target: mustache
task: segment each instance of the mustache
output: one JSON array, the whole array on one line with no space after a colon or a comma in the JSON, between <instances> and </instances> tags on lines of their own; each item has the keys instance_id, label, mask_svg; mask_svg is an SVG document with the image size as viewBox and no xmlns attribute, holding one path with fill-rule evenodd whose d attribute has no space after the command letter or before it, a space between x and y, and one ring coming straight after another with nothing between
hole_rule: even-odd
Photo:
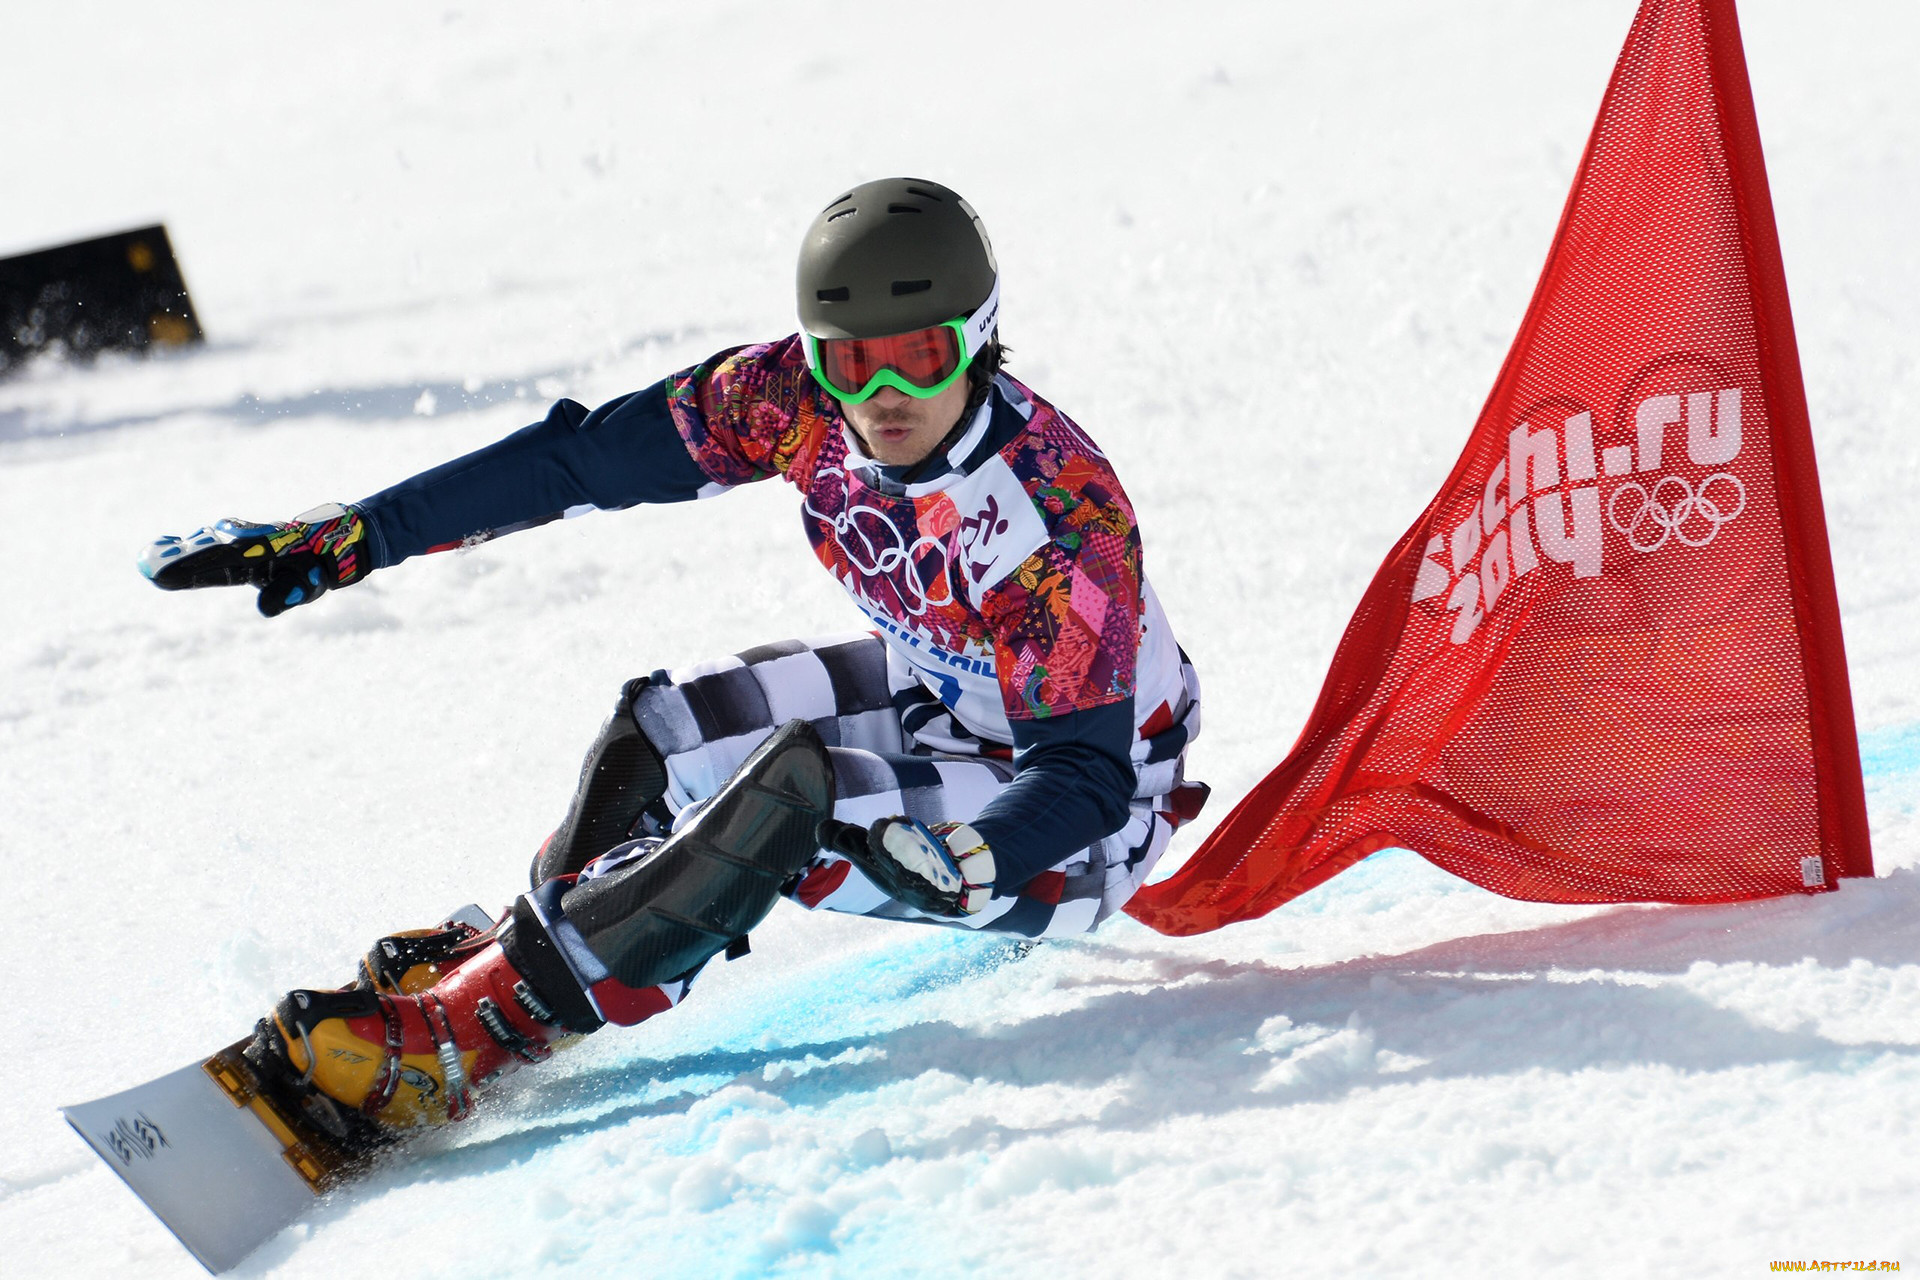
<instances>
[{"instance_id":1,"label":"mustache","mask_svg":"<svg viewBox=\"0 0 1920 1280\"><path fill-rule=\"evenodd\" d=\"M872 407L867 415L873 426L890 428L915 426L917 417L912 406L901 405L889 408Z\"/></svg>"}]
</instances>

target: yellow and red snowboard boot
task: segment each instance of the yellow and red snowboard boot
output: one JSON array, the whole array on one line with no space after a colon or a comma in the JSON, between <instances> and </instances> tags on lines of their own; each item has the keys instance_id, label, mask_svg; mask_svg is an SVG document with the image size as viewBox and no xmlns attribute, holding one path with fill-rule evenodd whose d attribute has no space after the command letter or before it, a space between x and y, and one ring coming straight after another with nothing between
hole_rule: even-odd
<instances>
[{"instance_id":1,"label":"yellow and red snowboard boot","mask_svg":"<svg viewBox=\"0 0 1920 1280\"><path fill-rule=\"evenodd\" d=\"M332 992L296 990L284 997L259 1029L248 1057L296 1090L301 1109L327 1131L354 1146L375 1146L407 1129L462 1119L473 1110L473 1093L521 1064L550 1057L552 1043L568 1033L509 962L500 944L492 940L430 986L413 993L364 984Z\"/></svg>"},{"instance_id":2,"label":"yellow and red snowboard boot","mask_svg":"<svg viewBox=\"0 0 1920 1280\"><path fill-rule=\"evenodd\" d=\"M348 1151L372 1151L420 1127L461 1120L473 1111L475 1093L522 1064L543 1061L559 1046L611 1021L629 1026L672 1006L677 997L657 987L636 990L606 976L587 992L548 931L547 920L559 918L558 897L574 880L568 876L536 891L542 907L522 897L509 920L495 926L475 907L436 928L380 938L361 963L358 981L342 990L292 990L259 1025L243 1054L269 1092Z\"/></svg>"}]
</instances>

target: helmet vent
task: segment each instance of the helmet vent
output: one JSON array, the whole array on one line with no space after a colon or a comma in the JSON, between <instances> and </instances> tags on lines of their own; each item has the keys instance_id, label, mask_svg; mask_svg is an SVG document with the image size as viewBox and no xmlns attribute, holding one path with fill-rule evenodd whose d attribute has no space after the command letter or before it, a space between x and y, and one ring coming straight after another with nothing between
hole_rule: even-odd
<instances>
[{"instance_id":1,"label":"helmet vent","mask_svg":"<svg viewBox=\"0 0 1920 1280\"><path fill-rule=\"evenodd\" d=\"M840 218L853 215L858 212L857 207L850 207L827 215L826 221L830 222Z\"/></svg>"},{"instance_id":2,"label":"helmet vent","mask_svg":"<svg viewBox=\"0 0 1920 1280\"><path fill-rule=\"evenodd\" d=\"M921 208L914 205L898 203L891 203L888 207L888 213L911 213L918 214L924 212Z\"/></svg>"},{"instance_id":3,"label":"helmet vent","mask_svg":"<svg viewBox=\"0 0 1920 1280\"><path fill-rule=\"evenodd\" d=\"M851 296L850 289L845 286L816 290L817 300L824 303L849 301Z\"/></svg>"},{"instance_id":4,"label":"helmet vent","mask_svg":"<svg viewBox=\"0 0 1920 1280\"><path fill-rule=\"evenodd\" d=\"M892 282L891 289L892 296L898 297L928 291L933 287L933 281L925 279L919 280L897 280Z\"/></svg>"},{"instance_id":5,"label":"helmet vent","mask_svg":"<svg viewBox=\"0 0 1920 1280\"><path fill-rule=\"evenodd\" d=\"M944 198L937 193L917 186L909 186L905 189L911 194L941 202Z\"/></svg>"}]
</instances>

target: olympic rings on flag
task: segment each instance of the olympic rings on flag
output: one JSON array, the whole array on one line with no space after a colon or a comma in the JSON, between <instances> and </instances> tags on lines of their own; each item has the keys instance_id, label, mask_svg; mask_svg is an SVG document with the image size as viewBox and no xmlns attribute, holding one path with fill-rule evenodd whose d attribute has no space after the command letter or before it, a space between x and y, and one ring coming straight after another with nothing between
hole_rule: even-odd
<instances>
[{"instance_id":1,"label":"olympic rings on flag","mask_svg":"<svg viewBox=\"0 0 1920 1280\"><path fill-rule=\"evenodd\" d=\"M1680 476L1668 475L1657 481L1650 492L1635 481L1619 484L1608 497L1607 510L1609 523L1628 540L1630 546L1643 553L1658 550L1671 537L1688 546L1698 548L1710 544L1724 524L1738 517L1745 510L1746 496L1743 482L1733 474L1719 471L1704 478L1697 492ZM1638 504L1624 523L1617 512L1621 498L1630 492L1638 496ZM1729 511L1708 492L1716 482L1726 482L1719 499L1735 503ZM1696 517L1708 523L1703 534L1687 526Z\"/></svg>"}]
</instances>

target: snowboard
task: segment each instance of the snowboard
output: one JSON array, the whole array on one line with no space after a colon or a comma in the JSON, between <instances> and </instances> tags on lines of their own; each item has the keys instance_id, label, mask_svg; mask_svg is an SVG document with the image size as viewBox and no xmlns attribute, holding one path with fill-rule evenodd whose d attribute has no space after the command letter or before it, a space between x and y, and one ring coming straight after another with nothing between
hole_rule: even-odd
<instances>
[{"instance_id":1,"label":"snowboard","mask_svg":"<svg viewBox=\"0 0 1920 1280\"><path fill-rule=\"evenodd\" d=\"M243 1054L251 1035L202 1060L117 1093L60 1109L72 1128L212 1274L227 1271L315 1206L321 1196L353 1181L405 1145L398 1143L373 1156L346 1145L268 1089ZM455 911L445 923L490 929L494 921L476 904Z\"/></svg>"},{"instance_id":2,"label":"snowboard","mask_svg":"<svg viewBox=\"0 0 1920 1280\"><path fill-rule=\"evenodd\" d=\"M404 1138L370 1155L346 1146L266 1088L242 1051L253 1041L249 1035L205 1059L106 1097L60 1108L75 1131L211 1274L226 1272L313 1209L325 1195L407 1157L411 1145ZM993 962L1006 963L1024 958L1038 946L1037 939L1008 940ZM479 907L467 907L449 919L478 925L492 923Z\"/></svg>"},{"instance_id":3,"label":"snowboard","mask_svg":"<svg viewBox=\"0 0 1920 1280\"><path fill-rule=\"evenodd\" d=\"M228 1270L312 1208L323 1193L354 1178L370 1161L343 1149L318 1127L271 1099L242 1053L251 1036L207 1058L108 1097L61 1108L66 1120L177 1238L213 1274Z\"/></svg>"}]
</instances>

